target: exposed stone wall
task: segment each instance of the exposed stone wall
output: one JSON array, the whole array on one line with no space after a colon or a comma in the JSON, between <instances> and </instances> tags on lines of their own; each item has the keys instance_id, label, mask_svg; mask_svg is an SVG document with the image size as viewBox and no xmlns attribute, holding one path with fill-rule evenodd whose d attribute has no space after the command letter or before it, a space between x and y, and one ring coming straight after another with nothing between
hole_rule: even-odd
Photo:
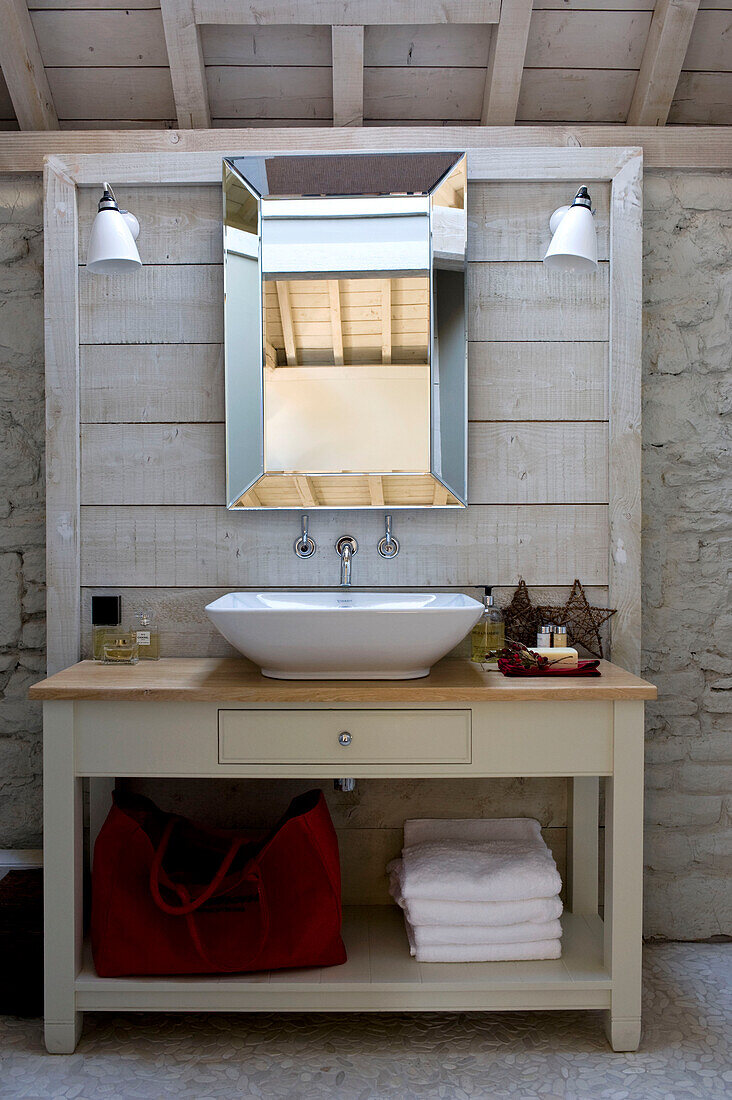
<instances>
[{"instance_id":1,"label":"exposed stone wall","mask_svg":"<svg viewBox=\"0 0 732 1100\"><path fill-rule=\"evenodd\" d=\"M732 613L729 583L732 542L732 464L730 460L730 409L732 401L732 176L663 172L646 178L644 227L643 534L643 630L645 674L659 687L659 700L647 707L646 933L650 935L692 939L732 933Z\"/></svg>"},{"instance_id":2,"label":"exposed stone wall","mask_svg":"<svg viewBox=\"0 0 732 1100\"><path fill-rule=\"evenodd\" d=\"M732 302L732 176L665 172L647 177L645 186L644 485L643 595L645 673L659 686L660 700L648 707L647 737L646 934L691 939L732 932L732 835L729 794L732 789L732 616L728 593L732 499L729 453L730 357ZM43 450L42 262L40 181L16 179L0 183L0 385L4 398L0 411L0 718L0 847L31 847L40 844L40 714L25 698L26 686L41 673L44 657L42 454Z\"/></svg>"},{"instance_id":3,"label":"exposed stone wall","mask_svg":"<svg viewBox=\"0 0 732 1100\"><path fill-rule=\"evenodd\" d=\"M44 379L42 279L42 187L38 177L0 178L0 434L0 847L39 847L41 842L41 707L26 700L27 687L45 672L44 517Z\"/></svg>"}]
</instances>

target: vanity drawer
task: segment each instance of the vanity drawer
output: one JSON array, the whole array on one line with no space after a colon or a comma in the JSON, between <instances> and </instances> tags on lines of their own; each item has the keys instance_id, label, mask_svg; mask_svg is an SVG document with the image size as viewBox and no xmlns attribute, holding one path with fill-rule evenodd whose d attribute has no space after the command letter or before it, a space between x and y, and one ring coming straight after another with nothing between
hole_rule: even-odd
<instances>
[{"instance_id":1,"label":"vanity drawer","mask_svg":"<svg viewBox=\"0 0 732 1100\"><path fill-rule=\"evenodd\" d=\"M329 710L301 711L279 710L218 710L219 763L224 764L321 764L330 765L403 763L469 763L471 759L471 710Z\"/></svg>"}]
</instances>

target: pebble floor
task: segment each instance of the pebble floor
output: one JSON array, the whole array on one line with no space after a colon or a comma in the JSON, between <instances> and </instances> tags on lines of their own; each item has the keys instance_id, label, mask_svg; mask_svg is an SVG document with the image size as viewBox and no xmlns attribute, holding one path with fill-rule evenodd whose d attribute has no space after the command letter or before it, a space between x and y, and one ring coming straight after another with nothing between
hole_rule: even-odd
<instances>
[{"instance_id":1,"label":"pebble floor","mask_svg":"<svg viewBox=\"0 0 732 1100\"><path fill-rule=\"evenodd\" d=\"M87 1014L82 1040L73 1056L49 1056L44 1052L40 1020L0 1017L0 1097L4 1100L156 1100L160 1098L250 1100L330 1098L337 1100L463 1100L467 1098L545 1100L671 1100L732 1098L732 945L664 944L645 948L644 1033L638 1053L614 1054L604 1040L599 1013L557 1012L552 1013L388 1015L181 1015Z\"/></svg>"}]
</instances>

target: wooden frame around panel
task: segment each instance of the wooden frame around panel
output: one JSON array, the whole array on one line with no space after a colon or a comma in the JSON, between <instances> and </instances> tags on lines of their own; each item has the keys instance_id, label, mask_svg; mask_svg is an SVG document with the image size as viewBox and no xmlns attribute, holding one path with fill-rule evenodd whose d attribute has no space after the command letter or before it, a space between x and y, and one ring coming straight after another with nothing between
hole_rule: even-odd
<instances>
[{"instance_id":1,"label":"wooden frame around panel","mask_svg":"<svg viewBox=\"0 0 732 1100\"><path fill-rule=\"evenodd\" d=\"M65 158L45 158L45 278L47 414L48 669L50 673L78 661L80 648L80 616L78 323L78 223L76 187L111 179L122 185L219 183L222 157L237 152L273 152L243 140L234 149L225 147L198 153L91 154ZM609 465L609 604L619 610L611 622L613 661L636 673L640 664L640 467L641 445L640 420L642 267L642 149L632 148L572 148L468 149L468 179L474 182L547 181L611 181L611 205ZM455 131L445 128L436 141L432 133L422 141L422 148L456 149L460 143ZM325 151L335 148L326 131L310 132L300 151ZM385 149L382 140L365 132L358 148ZM410 142L392 143L394 148L415 147L414 131Z\"/></svg>"}]
</instances>

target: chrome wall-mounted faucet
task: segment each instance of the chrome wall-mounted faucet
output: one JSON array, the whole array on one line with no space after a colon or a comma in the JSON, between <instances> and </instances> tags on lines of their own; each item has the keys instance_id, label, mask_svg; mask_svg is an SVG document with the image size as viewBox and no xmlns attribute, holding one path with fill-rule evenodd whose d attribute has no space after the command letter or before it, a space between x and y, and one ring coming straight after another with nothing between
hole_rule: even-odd
<instances>
[{"instance_id":1,"label":"chrome wall-mounted faucet","mask_svg":"<svg viewBox=\"0 0 732 1100\"><path fill-rule=\"evenodd\" d=\"M296 555L301 558L306 559L314 555L317 549L315 541L309 535L309 518L307 514L301 515L301 536L295 541L293 549Z\"/></svg>"},{"instance_id":2,"label":"chrome wall-mounted faucet","mask_svg":"<svg viewBox=\"0 0 732 1100\"><path fill-rule=\"evenodd\" d=\"M399 552L400 546L399 541L392 535L392 517L390 513L385 516L385 534L378 544L378 551L381 556L388 559L396 557Z\"/></svg>"},{"instance_id":3,"label":"chrome wall-mounted faucet","mask_svg":"<svg viewBox=\"0 0 732 1100\"><path fill-rule=\"evenodd\" d=\"M350 535L344 535L338 539L335 545L336 552L340 555L341 562L340 586L351 586L351 574L352 558L358 551L358 545L356 540Z\"/></svg>"}]
</instances>

